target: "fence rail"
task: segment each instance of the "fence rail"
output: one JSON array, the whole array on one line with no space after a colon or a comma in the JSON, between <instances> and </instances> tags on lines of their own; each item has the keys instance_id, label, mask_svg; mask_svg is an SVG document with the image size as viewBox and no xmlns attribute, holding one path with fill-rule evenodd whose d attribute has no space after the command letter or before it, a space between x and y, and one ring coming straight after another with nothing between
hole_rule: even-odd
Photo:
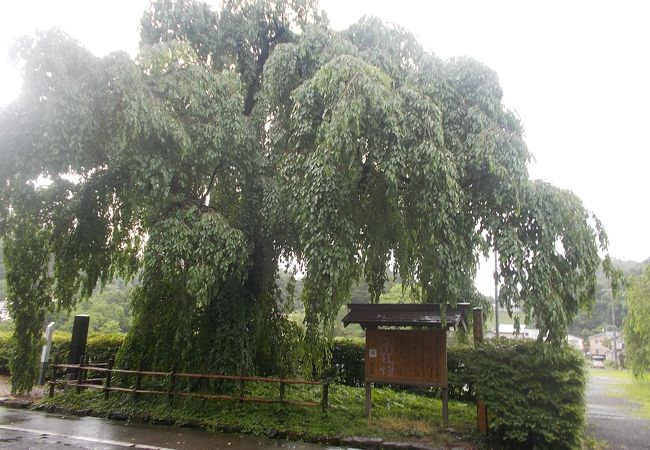
<instances>
[{"instance_id":1,"label":"fence rail","mask_svg":"<svg viewBox=\"0 0 650 450\"><path fill-rule=\"evenodd\" d=\"M107 400L112 392L130 393L135 396L142 395L155 395L168 396L171 405L174 397L195 398L211 400L231 400L240 402L277 403L311 407L321 406L323 410L327 410L329 394L329 383L325 381L314 381L294 379L260 377L254 376L215 374L207 374L176 372L174 368L168 372L142 370L142 363L139 364L138 370L114 369L112 357L108 363L86 364L83 355L79 364L59 364L56 360L50 365L49 396L53 397L56 384L77 388L77 394L86 389L95 389L103 391ZM211 394L176 390L177 379L190 379L235 381L239 383L237 395ZM286 399L286 385L320 385L322 389L320 402L299 401ZM279 398L269 398L250 396L245 395L245 382L279 384ZM162 390L142 389L142 379L144 377L163 377L168 379L168 390ZM135 382L134 387L128 387L112 386L113 375L117 374L135 376ZM73 379L65 380L58 379L60 369L76 375ZM88 373L105 374L103 378L88 378Z\"/></svg>"}]
</instances>

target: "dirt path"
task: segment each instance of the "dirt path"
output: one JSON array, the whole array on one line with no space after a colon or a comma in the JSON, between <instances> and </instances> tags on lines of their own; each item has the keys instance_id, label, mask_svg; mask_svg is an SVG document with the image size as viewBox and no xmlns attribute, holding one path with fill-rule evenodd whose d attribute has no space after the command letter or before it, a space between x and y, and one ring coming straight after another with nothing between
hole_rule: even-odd
<instances>
[{"instance_id":1,"label":"dirt path","mask_svg":"<svg viewBox=\"0 0 650 450\"><path fill-rule=\"evenodd\" d=\"M10 376L0 375L0 398L5 398L10 396L11 391Z\"/></svg>"},{"instance_id":2,"label":"dirt path","mask_svg":"<svg viewBox=\"0 0 650 450\"><path fill-rule=\"evenodd\" d=\"M609 377L604 373L600 375L592 371L589 378L587 394L587 411L589 432L593 437L607 442L611 450L624 449L650 449L650 420L639 418L637 414L640 408L640 404L624 398L611 396L613 394L622 393L624 388L622 384L630 381Z\"/></svg>"},{"instance_id":3,"label":"dirt path","mask_svg":"<svg viewBox=\"0 0 650 450\"><path fill-rule=\"evenodd\" d=\"M25 395L19 396L15 396L11 395L11 384L10 377L5 375L0 375L0 398L8 398L8 397L24 399L34 399L40 397L44 394L46 388L42 386L35 386L31 393Z\"/></svg>"}]
</instances>

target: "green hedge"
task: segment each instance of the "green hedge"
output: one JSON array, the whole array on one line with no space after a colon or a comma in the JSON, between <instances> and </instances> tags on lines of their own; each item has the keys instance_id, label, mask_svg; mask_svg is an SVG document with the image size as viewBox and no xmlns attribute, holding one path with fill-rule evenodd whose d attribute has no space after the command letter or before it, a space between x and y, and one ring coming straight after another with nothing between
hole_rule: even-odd
<instances>
[{"instance_id":1,"label":"green hedge","mask_svg":"<svg viewBox=\"0 0 650 450\"><path fill-rule=\"evenodd\" d=\"M335 382L349 386L363 386L364 382L365 360L365 352L364 348L365 344L363 339L347 338L335 338L333 343L332 352L332 365L335 370Z\"/></svg>"},{"instance_id":2,"label":"green hedge","mask_svg":"<svg viewBox=\"0 0 650 450\"><path fill-rule=\"evenodd\" d=\"M9 375L9 362L11 354L11 347L10 340L11 332L2 332L0 335L0 374L5 375Z\"/></svg>"},{"instance_id":3,"label":"green hedge","mask_svg":"<svg viewBox=\"0 0 650 450\"><path fill-rule=\"evenodd\" d=\"M511 341L503 339L498 341L486 341L478 350L466 352L467 377L476 388L476 392L488 407L490 430L503 447L547 449L571 449L580 447L585 423L585 403L586 375L583 356L567 344L557 347L531 341Z\"/></svg>"},{"instance_id":4,"label":"green hedge","mask_svg":"<svg viewBox=\"0 0 650 450\"><path fill-rule=\"evenodd\" d=\"M86 349L86 355L92 362L107 362L110 357L114 355L121 346L125 335L117 334L93 334L88 337ZM53 338L53 342L50 356L52 360L58 356L60 363L67 363L70 349L71 334L63 332L55 332ZM11 333L0 333L0 374L9 375L9 362L13 346L11 340Z\"/></svg>"}]
</instances>

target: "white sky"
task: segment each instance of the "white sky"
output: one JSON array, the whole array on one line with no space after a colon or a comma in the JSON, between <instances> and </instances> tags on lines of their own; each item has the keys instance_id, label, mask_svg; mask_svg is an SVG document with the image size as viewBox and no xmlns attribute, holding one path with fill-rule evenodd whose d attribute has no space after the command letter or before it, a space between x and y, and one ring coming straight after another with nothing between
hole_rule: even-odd
<instances>
[{"instance_id":1,"label":"white sky","mask_svg":"<svg viewBox=\"0 0 650 450\"><path fill-rule=\"evenodd\" d=\"M443 58L459 55L469 55L487 64L499 74L507 106L519 114L525 126L527 142L536 159L530 167L531 177L543 179L574 192L600 217L610 236L610 254L619 258L639 261L650 257L650 209L647 205L650 146L646 133L650 116L650 24L650 2L638 1L462 1L456 0L440 1L321 0L321 8L327 12L334 28L341 29L356 21L365 14L379 17L385 21L402 25L418 36L423 46ZM115 50L126 50L133 56L137 50L139 18L148 4L147 0L40 0L5 1L0 8L0 106L17 97L21 82L19 74L6 58L8 48L17 37L54 26L60 27L99 57ZM482 270L477 283L482 293L493 294L490 270Z\"/></svg>"}]
</instances>

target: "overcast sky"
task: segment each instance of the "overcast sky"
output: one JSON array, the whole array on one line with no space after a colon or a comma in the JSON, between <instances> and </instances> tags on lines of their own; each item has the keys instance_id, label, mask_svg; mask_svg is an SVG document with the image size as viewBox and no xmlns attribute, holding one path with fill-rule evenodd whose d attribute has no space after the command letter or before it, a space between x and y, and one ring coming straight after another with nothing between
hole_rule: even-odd
<instances>
[{"instance_id":1,"label":"overcast sky","mask_svg":"<svg viewBox=\"0 0 650 450\"><path fill-rule=\"evenodd\" d=\"M335 29L343 29L364 15L374 15L388 22L402 25L417 35L424 47L443 58L468 54L493 68L499 75L507 107L516 111L524 123L527 143L536 158L530 167L531 177L543 179L577 194L602 220L610 237L610 253L617 258L640 261L650 257L650 210L648 206L650 149L648 136L650 99L650 2L612 1L446 1L320 0ZM7 49L18 36L54 26L60 27L99 57L115 50L127 50L132 56L137 51L139 18L148 4L146 0L92 0L48 1L23 0L4 2L0 10L0 106L17 97L21 82L19 74L7 59ZM489 271L484 270L478 282L481 292L490 293Z\"/></svg>"}]
</instances>

